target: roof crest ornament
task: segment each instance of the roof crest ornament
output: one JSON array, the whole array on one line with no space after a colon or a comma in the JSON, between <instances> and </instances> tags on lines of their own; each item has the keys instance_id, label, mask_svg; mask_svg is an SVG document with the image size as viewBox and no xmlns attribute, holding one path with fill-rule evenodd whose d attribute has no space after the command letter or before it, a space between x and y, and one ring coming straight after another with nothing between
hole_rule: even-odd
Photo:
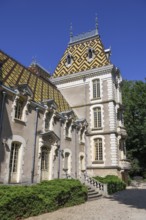
<instances>
[{"instance_id":1,"label":"roof crest ornament","mask_svg":"<svg viewBox=\"0 0 146 220\"><path fill-rule=\"evenodd\" d=\"M31 65L35 65L34 66L37 64L37 60L36 56L33 56L32 59Z\"/></svg>"},{"instance_id":2,"label":"roof crest ornament","mask_svg":"<svg viewBox=\"0 0 146 220\"><path fill-rule=\"evenodd\" d=\"M96 35L97 33L98 35L98 18L96 13L95 24Z\"/></svg>"},{"instance_id":3,"label":"roof crest ornament","mask_svg":"<svg viewBox=\"0 0 146 220\"><path fill-rule=\"evenodd\" d=\"M72 22L70 25L70 44L72 41L73 37L73 33Z\"/></svg>"}]
</instances>

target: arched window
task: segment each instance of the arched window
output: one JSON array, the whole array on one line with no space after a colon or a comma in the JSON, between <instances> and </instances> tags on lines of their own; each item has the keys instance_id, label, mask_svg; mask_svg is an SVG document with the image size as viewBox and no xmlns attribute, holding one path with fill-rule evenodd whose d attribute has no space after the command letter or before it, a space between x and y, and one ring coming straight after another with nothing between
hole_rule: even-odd
<instances>
[{"instance_id":1,"label":"arched window","mask_svg":"<svg viewBox=\"0 0 146 220\"><path fill-rule=\"evenodd\" d=\"M98 139L94 139L94 143L95 155L95 160L98 161L102 161L103 159L103 154L102 139L100 138L96 138Z\"/></svg>"},{"instance_id":2,"label":"arched window","mask_svg":"<svg viewBox=\"0 0 146 220\"><path fill-rule=\"evenodd\" d=\"M93 99L98 98L100 98L100 80L98 79L94 80L93 81Z\"/></svg>"},{"instance_id":3,"label":"arched window","mask_svg":"<svg viewBox=\"0 0 146 220\"><path fill-rule=\"evenodd\" d=\"M66 152L65 151L64 160L64 170L68 171L69 167L69 157L70 153Z\"/></svg>"},{"instance_id":4,"label":"arched window","mask_svg":"<svg viewBox=\"0 0 146 220\"><path fill-rule=\"evenodd\" d=\"M89 48L88 53L88 58L91 59L93 58L93 52L91 48Z\"/></svg>"},{"instance_id":5,"label":"arched window","mask_svg":"<svg viewBox=\"0 0 146 220\"><path fill-rule=\"evenodd\" d=\"M94 128L101 128L102 127L101 114L101 108L99 107L97 107L93 109L94 115Z\"/></svg>"}]
</instances>

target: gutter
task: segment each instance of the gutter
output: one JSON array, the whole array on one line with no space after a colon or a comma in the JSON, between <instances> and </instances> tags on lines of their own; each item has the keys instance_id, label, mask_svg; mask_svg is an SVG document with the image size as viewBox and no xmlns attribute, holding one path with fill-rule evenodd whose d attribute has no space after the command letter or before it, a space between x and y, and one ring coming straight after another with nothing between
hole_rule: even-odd
<instances>
[{"instance_id":1,"label":"gutter","mask_svg":"<svg viewBox=\"0 0 146 220\"><path fill-rule=\"evenodd\" d=\"M0 139L1 141L2 133L2 125L4 112L4 108L5 102L6 92L4 91L1 93L3 94L2 97L2 102L0 116Z\"/></svg>"}]
</instances>

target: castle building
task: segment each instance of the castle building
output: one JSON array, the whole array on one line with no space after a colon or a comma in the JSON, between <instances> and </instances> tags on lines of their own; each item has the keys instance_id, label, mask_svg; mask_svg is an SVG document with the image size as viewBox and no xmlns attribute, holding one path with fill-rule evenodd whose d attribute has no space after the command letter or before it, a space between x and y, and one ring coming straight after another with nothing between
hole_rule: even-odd
<instances>
[{"instance_id":1,"label":"castle building","mask_svg":"<svg viewBox=\"0 0 146 220\"><path fill-rule=\"evenodd\" d=\"M28 69L4 52L0 50L0 183L36 183L45 180L50 180L56 178L65 178L69 176L73 178L79 178L84 173L90 176L113 174L125 179L129 164L126 159L125 146L126 131L124 127L122 114L123 108L122 104L121 91L122 78L119 70L110 61L110 49L105 50L102 43L96 26L96 29L88 33L76 36L71 35L69 44L52 77L45 69L34 61Z\"/></svg>"},{"instance_id":2,"label":"castle building","mask_svg":"<svg viewBox=\"0 0 146 220\"><path fill-rule=\"evenodd\" d=\"M79 118L86 118L88 125L88 129L86 133L85 151L86 159L86 165L87 173L91 176L97 176L95 175L103 176L111 174L117 175L125 180L127 171L130 166L129 162L126 159L126 154L125 141L127 134L124 125L123 116L122 93L121 95L122 78L119 69L112 64L110 60L110 56L111 52L110 49L105 49L100 38L98 31L98 26L96 23L96 29L92 31L76 36L73 36L72 31L70 37L70 41L53 75L52 81L57 87L68 102L72 109Z\"/></svg>"}]
</instances>

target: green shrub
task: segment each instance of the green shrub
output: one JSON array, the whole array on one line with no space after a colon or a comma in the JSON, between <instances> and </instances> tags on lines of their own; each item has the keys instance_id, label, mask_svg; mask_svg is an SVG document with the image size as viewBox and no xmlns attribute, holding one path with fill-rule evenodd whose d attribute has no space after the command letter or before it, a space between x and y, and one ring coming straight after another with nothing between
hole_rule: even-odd
<instances>
[{"instance_id":1,"label":"green shrub","mask_svg":"<svg viewBox=\"0 0 146 220\"><path fill-rule=\"evenodd\" d=\"M63 207L75 205L83 203L87 200L87 191L86 187L82 185L78 180L59 180L43 181L42 183L30 186L6 186L0 185L0 220L12 220L26 218L30 216L34 216L43 213L52 211L58 209L59 207Z\"/></svg>"},{"instance_id":2,"label":"green shrub","mask_svg":"<svg viewBox=\"0 0 146 220\"><path fill-rule=\"evenodd\" d=\"M108 186L108 194L112 194L118 191L124 190L126 188L126 184L120 179L116 176L112 175L108 175L105 177L100 177L98 176L94 177L96 180L102 183L104 183L108 185L107 188Z\"/></svg>"}]
</instances>

